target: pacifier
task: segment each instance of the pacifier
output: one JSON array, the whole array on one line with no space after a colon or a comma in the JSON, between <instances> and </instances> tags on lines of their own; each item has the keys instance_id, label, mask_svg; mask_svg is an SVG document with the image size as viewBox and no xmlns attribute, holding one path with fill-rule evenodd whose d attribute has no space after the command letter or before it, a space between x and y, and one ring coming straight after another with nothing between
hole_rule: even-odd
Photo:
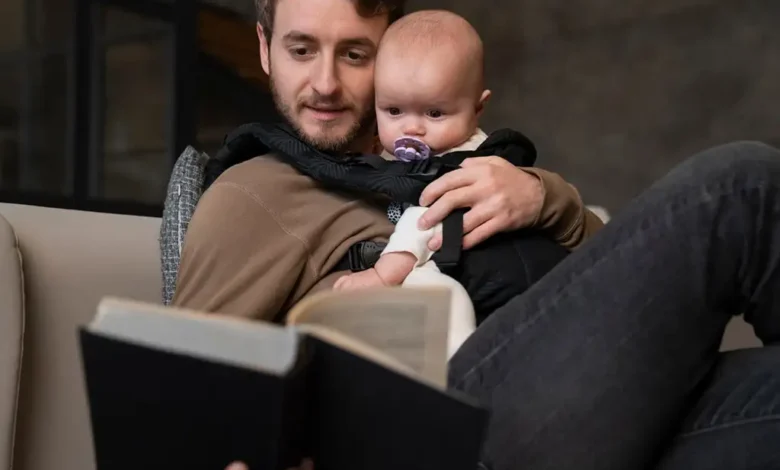
<instances>
[{"instance_id":1,"label":"pacifier","mask_svg":"<svg viewBox=\"0 0 780 470\"><path fill-rule=\"evenodd\" d=\"M408 162L427 159L432 152L429 146L417 138L404 136L395 140L394 145L394 156L401 161Z\"/></svg>"}]
</instances>

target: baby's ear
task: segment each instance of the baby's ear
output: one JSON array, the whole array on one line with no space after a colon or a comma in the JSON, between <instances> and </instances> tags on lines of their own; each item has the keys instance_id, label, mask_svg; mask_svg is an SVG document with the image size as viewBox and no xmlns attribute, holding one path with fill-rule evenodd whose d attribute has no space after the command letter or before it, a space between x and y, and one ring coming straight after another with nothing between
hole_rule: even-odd
<instances>
[{"instance_id":1,"label":"baby's ear","mask_svg":"<svg viewBox=\"0 0 780 470\"><path fill-rule=\"evenodd\" d=\"M478 117L482 114L487 103L490 98L491 94L491 90L484 90L481 95L476 108L476 113Z\"/></svg>"}]
</instances>

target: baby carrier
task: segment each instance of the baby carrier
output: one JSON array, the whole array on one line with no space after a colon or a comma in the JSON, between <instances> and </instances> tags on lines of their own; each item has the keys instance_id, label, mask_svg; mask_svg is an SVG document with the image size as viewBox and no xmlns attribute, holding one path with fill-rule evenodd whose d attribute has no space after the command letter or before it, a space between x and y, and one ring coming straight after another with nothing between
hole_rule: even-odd
<instances>
[{"instance_id":1,"label":"baby carrier","mask_svg":"<svg viewBox=\"0 0 780 470\"><path fill-rule=\"evenodd\" d=\"M421 193L428 184L444 174L458 168L464 159L477 156L501 156L516 166L530 167L535 163L536 152L532 142L520 133L509 129L493 132L476 151L452 152L439 157L407 162L386 160L380 156L357 154L337 155L321 151L301 141L288 125L276 122L245 124L226 136L224 145L212 159L190 148L186 149L175 166L168 190L161 230L161 249L163 258L164 302L169 303L174 291L182 245L188 222L200 195L227 169L246 160L271 153L282 161L326 187L362 194L384 194L394 201L417 205ZM536 231L524 230L495 236L471 250L461 251L462 229L462 211L457 211L443 221L443 245L434 258L441 269L459 281L470 294L480 321L498 307L525 290L568 254L567 250ZM384 246L380 243L365 241L354 245L335 269L357 271L369 268L376 262Z\"/></svg>"}]
</instances>

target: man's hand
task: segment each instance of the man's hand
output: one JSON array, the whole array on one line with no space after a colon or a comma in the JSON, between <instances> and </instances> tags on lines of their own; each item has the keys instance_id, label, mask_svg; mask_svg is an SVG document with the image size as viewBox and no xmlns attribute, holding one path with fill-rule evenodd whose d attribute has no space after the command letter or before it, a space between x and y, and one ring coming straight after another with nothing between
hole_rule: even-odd
<instances>
[{"instance_id":1,"label":"man's hand","mask_svg":"<svg viewBox=\"0 0 780 470\"><path fill-rule=\"evenodd\" d=\"M440 222L455 209L469 208L464 217L464 249L471 248L499 232L510 231L528 226L536 219L542 208L544 197L541 183L537 177L516 167L503 158L493 156L466 159L458 170L451 171L427 186L420 197L420 205L430 207L420 220L420 228L425 230ZM441 236L436 236L428 246L433 250L438 250L441 245Z\"/></svg>"}]
</instances>

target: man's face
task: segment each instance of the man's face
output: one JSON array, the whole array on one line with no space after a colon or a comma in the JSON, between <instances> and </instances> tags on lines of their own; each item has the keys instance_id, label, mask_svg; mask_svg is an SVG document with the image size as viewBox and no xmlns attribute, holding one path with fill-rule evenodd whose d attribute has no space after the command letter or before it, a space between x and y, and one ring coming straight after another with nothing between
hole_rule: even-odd
<instances>
[{"instance_id":1,"label":"man's face","mask_svg":"<svg viewBox=\"0 0 780 470\"><path fill-rule=\"evenodd\" d=\"M375 119L373 104L373 72L377 45L388 25L387 15L365 18L359 16L351 0L278 0L270 45L265 39L262 28L258 26L261 60L265 72L269 75L275 102L280 111L308 143L327 151L342 151L373 134Z\"/></svg>"}]
</instances>

